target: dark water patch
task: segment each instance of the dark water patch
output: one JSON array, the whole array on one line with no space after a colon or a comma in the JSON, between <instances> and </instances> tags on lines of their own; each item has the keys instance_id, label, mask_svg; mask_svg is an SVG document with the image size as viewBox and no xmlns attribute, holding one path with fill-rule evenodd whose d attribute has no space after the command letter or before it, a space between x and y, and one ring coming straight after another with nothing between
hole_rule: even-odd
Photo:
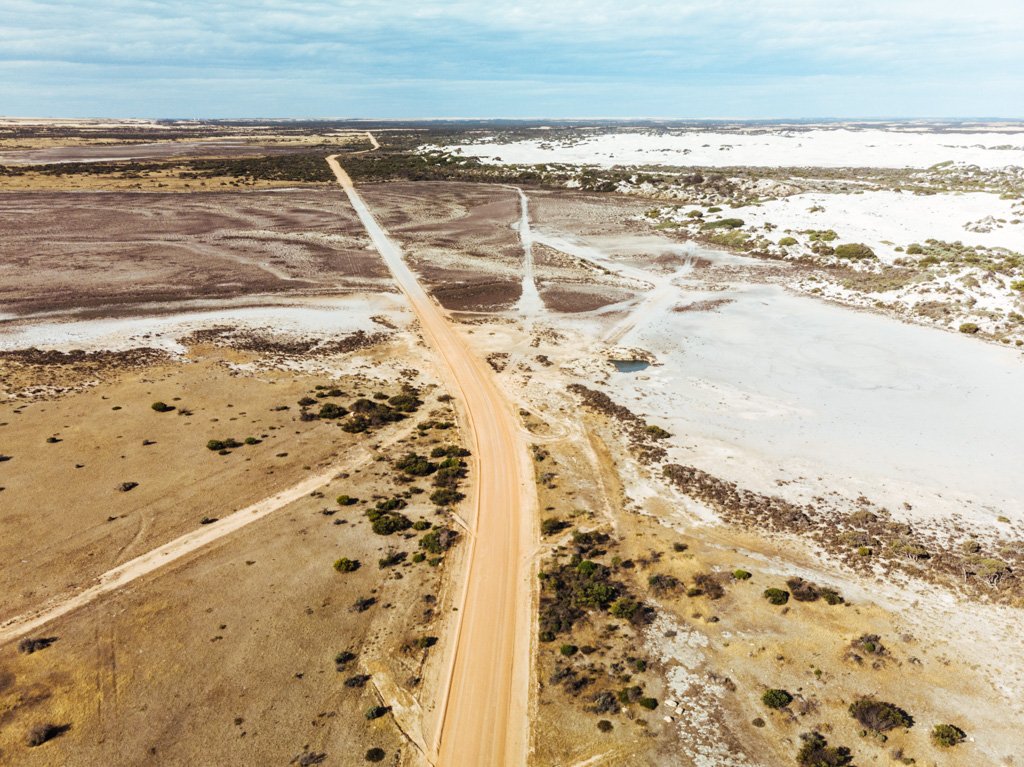
<instances>
[{"instance_id":1,"label":"dark water patch","mask_svg":"<svg viewBox=\"0 0 1024 767\"><path fill-rule=\"evenodd\" d=\"M643 360L611 360L617 371L624 373L633 373L642 371L650 367L650 363Z\"/></svg>"}]
</instances>

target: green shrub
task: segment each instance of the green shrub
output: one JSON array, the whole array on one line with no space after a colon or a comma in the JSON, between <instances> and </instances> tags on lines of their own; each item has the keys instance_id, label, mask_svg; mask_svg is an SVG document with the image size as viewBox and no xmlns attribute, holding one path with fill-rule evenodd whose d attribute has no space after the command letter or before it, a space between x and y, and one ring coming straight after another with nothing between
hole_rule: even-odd
<instances>
[{"instance_id":1,"label":"green shrub","mask_svg":"<svg viewBox=\"0 0 1024 767\"><path fill-rule=\"evenodd\" d=\"M919 243L913 243L908 245L905 252L909 255L919 255L925 252L923 248Z\"/></svg>"},{"instance_id":2,"label":"green shrub","mask_svg":"<svg viewBox=\"0 0 1024 767\"><path fill-rule=\"evenodd\" d=\"M365 762L377 763L382 762L386 757L386 752L381 748L375 747L367 750L364 756Z\"/></svg>"},{"instance_id":3,"label":"green shrub","mask_svg":"<svg viewBox=\"0 0 1024 767\"><path fill-rule=\"evenodd\" d=\"M737 229L744 226L744 220L737 218L726 218L718 220L705 222L701 225L701 229Z\"/></svg>"},{"instance_id":4,"label":"green shrub","mask_svg":"<svg viewBox=\"0 0 1024 767\"><path fill-rule=\"evenodd\" d=\"M448 488L441 488L431 493L430 498L431 502L439 506L448 506L453 505L464 499L465 495L456 490Z\"/></svg>"},{"instance_id":5,"label":"green shrub","mask_svg":"<svg viewBox=\"0 0 1024 767\"><path fill-rule=\"evenodd\" d=\"M345 408L334 403L324 403L319 410L318 417L322 419L335 419L343 417L349 413Z\"/></svg>"},{"instance_id":6,"label":"green shrub","mask_svg":"<svg viewBox=\"0 0 1024 767\"><path fill-rule=\"evenodd\" d=\"M869 247L861 243L848 243L836 246L834 250L837 257L850 260L859 260L876 258L874 251Z\"/></svg>"},{"instance_id":7,"label":"green shrub","mask_svg":"<svg viewBox=\"0 0 1024 767\"><path fill-rule=\"evenodd\" d=\"M962 729L950 724L936 724L931 733L931 738L936 745L945 748L949 748L957 745L965 740L966 734Z\"/></svg>"},{"instance_id":8,"label":"green shrub","mask_svg":"<svg viewBox=\"0 0 1024 767\"><path fill-rule=\"evenodd\" d=\"M737 569L733 571L732 575L735 580L747 580L751 578L753 574L748 571L741 569Z\"/></svg>"},{"instance_id":9,"label":"green shrub","mask_svg":"<svg viewBox=\"0 0 1024 767\"><path fill-rule=\"evenodd\" d=\"M349 663L356 658L356 654L350 651L343 651L336 654L336 655L334 660L337 668L340 672Z\"/></svg>"},{"instance_id":10,"label":"green shrub","mask_svg":"<svg viewBox=\"0 0 1024 767\"><path fill-rule=\"evenodd\" d=\"M600 732L605 733L612 731L613 725L611 721L604 719L597 721L597 727Z\"/></svg>"},{"instance_id":11,"label":"green shrub","mask_svg":"<svg viewBox=\"0 0 1024 767\"><path fill-rule=\"evenodd\" d=\"M764 598L770 603L774 605L785 605L789 600L789 593L784 590L776 588L768 588L763 593Z\"/></svg>"},{"instance_id":12,"label":"green shrub","mask_svg":"<svg viewBox=\"0 0 1024 767\"><path fill-rule=\"evenodd\" d=\"M436 645L438 641L438 637L434 636L424 636L418 638L415 642L416 647L420 649L428 649Z\"/></svg>"},{"instance_id":13,"label":"green shrub","mask_svg":"<svg viewBox=\"0 0 1024 767\"><path fill-rule=\"evenodd\" d=\"M642 707L649 710L654 710L658 705L657 699L650 697L643 697L639 699L638 704Z\"/></svg>"},{"instance_id":14,"label":"green shrub","mask_svg":"<svg viewBox=\"0 0 1024 767\"><path fill-rule=\"evenodd\" d=\"M426 557L424 553L417 551L412 556L412 562L416 563L420 563L424 561Z\"/></svg>"},{"instance_id":15,"label":"green shrub","mask_svg":"<svg viewBox=\"0 0 1024 767\"><path fill-rule=\"evenodd\" d=\"M980 327L976 323L970 322L964 322L959 327L959 332L966 334L975 334L980 331Z\"/></svg>"},{"instance_id":16,"label":"green shrub","mask_svg":"<svg viewBox=\"0 0 1024 767\"><path fill-rule=\"evenodd\" d=\"M778 245L782 247L788 247L793 246L798 244L798 241L794 238L790 236L786 236L779 240Z\"/></svg>"},{"instance_id":17,"label":"green shrub","mask_svg":"<svg viewBox=\"0 0 1024 767\"><path fill-rule=\"evenodd\" d=\"M418 544L420 548L429 553L437 555L442 554L453 546L458 537L458 533L452 529L441 527L443 528L437 528L426 534L421 538Z\"/></svg>"},{"instance_id":18,"label":"green shrub","mask_svg":"<svg viewBox=\"0 0 1024 767\"><path fill-rule=\"evenodd\" d=\"M397 512L384 512L373 516L371 523L371 528L373 532L379 535L390 535L397 532L401 532L408 529L412 526L412 522L405 516Z\"/></svg>"},{"instance_id":19,"label":"green shrub","mask_svg":"<svg viewBox=\"0 0 1024 767\"><path fill-rule=\"evenodd\" d=\"M251 436L244 439L244 444L250 446L260 444L261 440Z\"/></svg>"},{"instance_id":20,"label":"green shrub","mask_svg":"<svg viewBox=\"0 0 1024 767\"><path fill-rule=\"evenodd\" d=\"M780 709L789 705L793 699L792 695L785 690L779 689L768 689L762 694L761 701L767 707L773 709Z\"/></svg>"},{"instance_id":21,"label":"green shrub","mask_svg":"<svg viewBox=\"0 0 1024 767\"><path fill-rule=\"evenodd\" d=\"M391 397L388 400L389 405L400 412L415 412L423 402L415 396L415 393L407 392L402 394Z\"/></svg>"},{"instance_id":22,"label":"green shrub","mask_svg":"<svg viewBox=\"0 0 1024 767\"><path fill-rule=\"evenodd\" d=\"M376 511L383 512L395 511L406 507L407 503L403 498L395 496L391 498L378 501L375 505Z\"/></svg>"},{"instance_id":23,"label":"green shrub","mask_svg":"<svg viewBox=\"0 0 1024 767\"><path fill-rule=\"evenodd\" d=\"M306 396L298 400L298 404L302 407L307 407L316 404L316 401L313 397Z\"/></svg>"},{"instance_id":24,"label":"green shrub","mask_svg":"<svg viewBox=\"0 0 1024 767\"><path fill-rule=\"evenodd\" d=\"M161 401L157 401L151 405L151 409L159 413L163 413L172 411L176 408Z\"/></svg>"},{"instance_id":25,"label":"green shrub","mask_svg":"<svg viewBox=\"0 0 1024 767\"><path fill-rule=\"evenodd\" d=\"M541 521L541 531L543 535L553 535L559 533L570 525L566 522L557 518L547 518Z\"/></svg>"},{"instance_id":26,"label":"green shrub","mask_svg":"<svg viewBox=\"0 0 1024 767\"><path fill-rule=\"evenodd\" d=\"M799 767L845 767L852 762L852 755L846 747L829 747L827 741L819 732L804 733L800 736L803 743L797 755L796 760Z\"/></svg>"},{"instance_id":27,"label":"green shrub","mask_svg":"<svg viewBox=\"0 0 1024 767\"><path fill-rule=\"evenodd\" d=\"M428 521L423 519L419 519L412 526L414 530L419 531L424 531L430 529L433 525Z\"/></svg>"},{"instance_id":28,"label":"green shrub","mask_svg":"<svg viewBox=\"0 0 1024 767\"><path fill-rule=\"evenodd\" d=\"M908 713L893 704L868 698L863 698L849 705L849 713L855 720L868 730L875 732L885 732L897 728L910 728L913 724L913 719Z\"/></svg>"},{"instance_id":29,"label":"green shrub","mask_svg":"<svg viewBox=\"0 0 1024 767\"><path fill-rule=\"evenodd\" d=\"M840 594L840 593L833 589L825 587L821 589L821 596L828 605L833 606L839 605L845 602L844 598Z\"/></svg>"},{"instance_id":30,"label":"green shrub","mask_svg":"<svg viewBox=\"0 0 1024 767\"><path fill-rule=\"evenodd\" d=\"M243 444L232 438L229 438L224 440L209 440L206 446L210 451L218 451L231 449L241 447Z\"/></svg>"},{"instance_id":31,"label":"green shrub","mask_svg":"<svg viewBox=\"0 0 1024 767\"><path fill-rule=\"evenodd\" d=\"M712 206L707 209L708 214L709 213L714 213L721 212L722 208L718 206Z\"/></svg>"},{"instance_id":32,"label":"green shrub","mask_svg":"<svg viewBox=\"0 0 1024 767\"><path fill-rule=\"evenodd\" d=\"M379 569L385 569L401 563L407 558L406 552L391 550L383 557L378 559L378 565Z\"/></svg>"},{"instance_id":33,"label":"green shrub","mask_svg":"<svg viewBox=\"0 0 1024 767\"><path fill-rule=\"evenodd\" d=\"M1024 280L1016 280L1012 281L1010 286L1012 290L1024 292Z\"/></svg>"},{"instance_id":34,"label":"green shrub","mask_svg":"<svg viewBox=\"0 0 1024 767\"><path fill-rule=\"evenodd\" d=\"M837 233L833 230L829 229L830 230L806 230L803 234L807 234L811 242L818 243L824 243L831 242L837 239L838 237Z\"/></svg>"},{"instance_id":35,"label":"green shrub","mask_svg":"<svg viewBox=\"0 0 1024 767\"><path fill-rule=\"evenodd\" d=\"M646 434L653 439L664 439L672 436L671 433L656 425L648 425L643 428Z\"/></svg>"},{"instance_id":36,"label":"green shrub","mask_svg":"<svg viewBox=\"0 0 1024 767\"><path fill-rule=\"evenodd\" d=\"M339 505L344 506L348 506L355 505L359 500L346 494L343 494L338 496L336 500Z\"/></svg>"},{"instance_id":37,"label":"green shrub","mask_svg":"<svg viewBox=\"0 0 1024 767\"><path fill-rule=\"evenodd\" d=\"M365 713L365 718L368 720L374 720L384 716L392 710L388 706L376 705L367 709Z\"/></svg>"},{"instance_id":38,"label":"green shrub","mask_svg":"<svg viewBox=\"0 0 1024 767\"><path fill-rule=\"evenodd\" d=\"M640 607L640 604L635 600L625 597L621 597L614 600L610 606L609 611L612 616L627 620L632 620Z\"/></svg>"},{"instance_id":39,"label":"green shrub","mask_svg":"<svg viewBox=\"0 0 1024 767\"><path fill-rule=\"evenodd\" d=\"M426 476L431 474L437 470L438 465L429 461L424 457L414 453L408 453L396 462L395 466L407 475L414 476Z\"/></svg>"},{"instance_id":40,"label":"green shrub","mask_svg":"<svg viewBox=\"0 0 1024 767\"><path fill-rule=\"evenodd\" d=\"M578 652L578 648L576 645L568 644L563 644L560 648L560 652L562 656L570 657L574 655Z\"/></svg>"},{"instance_id":41,"label":"green shrub","mask_svg":"<svg viewBox=\"0 0 1024 767\"><path fill-rule=\"evenodd\" d=\"M334 569L339 572L352 572L360 568L360 561L347 558L340 558L334 564Z\"/></svg>"}]
</instances>

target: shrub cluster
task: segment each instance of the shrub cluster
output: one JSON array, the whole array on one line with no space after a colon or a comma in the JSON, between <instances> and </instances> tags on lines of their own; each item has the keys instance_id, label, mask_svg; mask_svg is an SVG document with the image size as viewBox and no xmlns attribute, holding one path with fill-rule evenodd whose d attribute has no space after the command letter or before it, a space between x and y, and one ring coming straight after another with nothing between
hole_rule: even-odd
<instances>
[{"instance_id":1,"label":"shrub cluster","mask_svg":"<svg viewBox=\"0 0 1024 767\"><path fill-rule=\"evenodd\" d=\"M799 767L845 767L852 763L852 755L848 748L842 747L831 747L824 736L817 732L805 733L800 736L803 743L797 754L796 760Z\"/></svg>"},{"instance_id":2,"label":"shrub cluster","mask_svg":"<svg viewBox=\"0 0 1024 767\"><path fill-rule=\"evenodd\" d=\"M950 724L936 724L931 733L931 737L934 743L939 746L945 748L949 748L957 745L963 742L966 738L966 733L960 728Z\"/></svg>"},{"instance_id":3,"label":"shrub cluster","mask_svg":"<svg viewBox=\"0 0 1024 767\"><path fill-rule=\"evenodd\" d=\"M792 695L787 690L777 689L768 689L762 695L761 699L763 704L767 707L773 709L780 709L789 705L793 699Z\"/></svg>"},{"instance_id":4,"label":"shrub cluster","mask_svg":"<svg viewBox=\"0 0 1024 767\"><path fill-rule=\"evenodd\" d=\"M768 588L763 593L764 598L770 603L774 605L785 605L789 600L790 595L787 591L776 588Z\"/></svg>"},{"instance_id":5,"label":"shrub cluster","mask_svg":"<svg viewBox=\"0 0 1024 767\"><path fill-rule=\"evenodd\" d=\"M590 611L602 611L635 623L643 622L651 612L650 608L633 598L624 584L612 578L610 568L596 561L582 558L577 554L570 559L540 573L542 592L540 602L539 626L541 639L550 642L559 634L571 631L575 623Z\"/></svg>"},{"instance_id":6,"label":"shrub cluster","mask_svg":"<svg viewBox=\"0 0 1024 767\"><path fill-rule=\"evenodd\" d=\"M913 724L913 719L908 713L891 703L875 700L871 698L863 698L849 705L849 714L867 730L881 733L897 728L910 728Z\"/></svg>"}]
</instances>

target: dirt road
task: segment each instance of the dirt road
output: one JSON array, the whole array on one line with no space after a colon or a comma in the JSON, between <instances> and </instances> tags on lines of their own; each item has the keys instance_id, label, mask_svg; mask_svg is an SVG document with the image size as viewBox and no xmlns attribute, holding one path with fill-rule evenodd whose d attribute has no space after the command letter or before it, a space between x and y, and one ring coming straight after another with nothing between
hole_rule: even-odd
<instances>
[{"instance_id":1,"label":"dirt road","mask_svg":"<svg viewBox=\"0 0 1024 767\"><path fill-rule=\"evenodd\" d=\"M525 765L527 755L531 628L530 554L536 501L532 472L511 403L498 389L486 364L471 351L439 306L432 301L402 258L401 250L379 226L334 155L329 164L377 248L418 315L424 337L440 356L450 390L462 395L470 443L475 457L473 494L468 521L472 529L454 647L450 648L449 676L440 693L438 731L434 743L436 762L440 767L488 767Z\"/></svg>"},{"instance_id":2,"label":"dirt road","mask_svg":"<svg viewBox=\"0 0 1024 767\"><path fill-rule=\"evenodd\" d=\"M43 607L36 611L18 616L0 625L0 647L62 616L72 612L132 582L188 555L219 539L236 531L301 498L330 482L342 467L350 471L352 463L348 462L307 478L300 483L227 516L214 523L201 527L106 572L88 589ZM371 461L372 455L364 461Z\"/></svg>"}]
</instances>

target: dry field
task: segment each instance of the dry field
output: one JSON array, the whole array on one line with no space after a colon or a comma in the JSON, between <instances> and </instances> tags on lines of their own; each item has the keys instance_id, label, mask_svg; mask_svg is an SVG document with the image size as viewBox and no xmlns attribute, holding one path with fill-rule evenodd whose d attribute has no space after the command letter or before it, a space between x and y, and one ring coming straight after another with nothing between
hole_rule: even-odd
<instances>
[{"instance_id":1,"label":"dry field","mask_svg":"<svg viewBox=\"0 0 1024 767\"><path fill-rule=\"evenodd\" d=\"M156 178L138 180L148 191L67 191L85 180L47 176L29 191L1 191L0 374L0 555L0 763L23 765L426 765L433 753L459 624L460 590L472 539L468 503L436 496L443 449L470 443L472 421L358 218L337 188L301 183L282 189L159 190ZM887 419L899 435L930 425L928 407L884 416L901 402L858 365L875 353L869 323L821 362L814 356L841 327L830 313L799 313L781 288L800 274L800 264L758 261L673 240L642 221L650 201L631 196L525 186L528 216L515 185L397 180L358 184L363 198L473 353L486 362L531 451L539 507L528 509L540 541L530 560L532 676L528 707L530 765L753 767L757 765L1013 765L1020 758L1024 659L1018 642L1024 523L1015 507L968 495L952 470L946 484L917 481L931 444L899 465L908 482L890 488L872 466L857 475L843 460L889 437L870 431ZM169 563L25 633L17 627L163 546ZM794 357L836 379L781 380L755 351L786 322L819 334L793 334ZM863 428L819 433L809 402L828 402L847 386L863 396ZM811 452L822 438L850 442L802 463L790 457L786 419L807 416L795 440ZM40 139L32 150L79 158L111 148ZM734 381L696 367L697 354L715 350L742 374ZM389 403L405 417L351 430L345 426ZM931 737L940 723L962 729L965 742L945 748ZM895 320L871 315L883 337L904 344ZM388 533L378 520L396 512L417 525ZM1002 398L1021 371L1001 366L1002 383L988 394ZM828 741L817 756L797 757L812 732ZM462 491L471 494L478 468L469 456ZM765 317L751 331L736 307ZM908 388L922 371L899 366ZM274 141L302 144L303 138L282 132ZM992 491L1014 492L1012 475ZM173 158L186 144L156 150ZM411 452L436 464L402 461Z\"/></svg>"}]
</instances>

